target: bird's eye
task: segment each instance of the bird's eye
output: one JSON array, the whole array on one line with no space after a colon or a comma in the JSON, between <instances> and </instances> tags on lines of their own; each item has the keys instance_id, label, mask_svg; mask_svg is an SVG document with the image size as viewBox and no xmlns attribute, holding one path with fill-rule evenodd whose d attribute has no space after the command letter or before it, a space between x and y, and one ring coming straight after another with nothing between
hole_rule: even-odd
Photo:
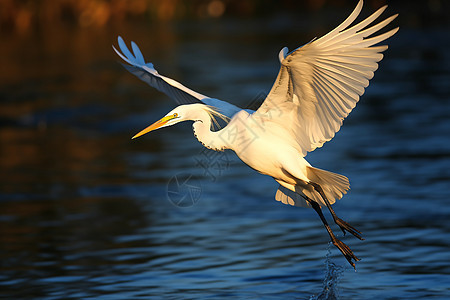
<instances>
[{"instance_id":1,"label":"bird's eye","mask_svg":"<svg viewBox=\"0 0 450 300\"><path fill-rule=\"evenodd\" d=\"M177 118L175 117L178 117L178 115L179 114L175 113L174 112L173 117Z\"/></svg>"}]
</instances>

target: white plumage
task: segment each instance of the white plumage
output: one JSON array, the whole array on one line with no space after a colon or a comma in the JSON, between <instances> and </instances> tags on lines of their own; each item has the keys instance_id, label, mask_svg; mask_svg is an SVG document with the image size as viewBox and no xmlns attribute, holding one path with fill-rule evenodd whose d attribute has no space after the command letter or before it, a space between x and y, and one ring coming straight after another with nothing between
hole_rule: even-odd
<instances>
[{"instance_id":1,"label":"white plumage","mask_svg":"<svg viewBox=\"0 0 450 300\"><path fill-rule=\"evenodd\" d=\"M307 153L314 150L333 138L345 119L360 99L378 67L378 63L383 57L382 53L388 46L373 46L396 34L398 27L381 34L376 33L390 23L397 15L392 16L378 23L371 25L383 12L387 6L382 7L370 16L355 25L351 26L361 11L363 4L361 0L348 18L331 32L302 46L289 53L286 47L279 52L280 69L272 89L260 107L255 111L240 108L227 102L212 98L193 91L172 79L159 74L151 63L146 63L142 54L137 45L133 41L131 53L121 37L117 38L121 52L113 48L116 52L128 65L124 65L129 71L148 84L171 97L180 105L165 116L133 137L134 138L156 129L173 125L182 121L193 121L193 130L196 137L205 147L219 151L226 149L232 149L243 162L259 172L273 177L280 185L275 198L283 203L298 206L309 206L316 210L325 226L334 245L339 248L350 264L354 266L353 260L359 260L347 246L335 237L323 215L320 207L327 206L335 222L343 232L347 231L361 239L360 232L336 216L331 206L336 200L341 198L349 188L349 181L345 176L312 167L304 158ZM217 131L211 130L214 120L219 117L228 122L225 127Z\"/></svg>"},{"instance_id":2,"label":"white plumage","mask_svg":"<svg viewBox=\"0 0 450 300\"><path fill-rule=\"evenodd\" d=\"M368 18L350 28L347 28L358 16L362 8L362 1L360 1L354 11L342 24L326 35L295 50L284 58L281 62L281 67L275 83L263 104L256 112L255 117L270 119L275 122L288 124L299 145L303 155L321 146L327 141L331 140L342 124L343 119L350 113L363 93L378 66L377 62L383 58L382 51L386 50L388 46L369 47L388 38L397 32L398 28L368 39L364 39L381 29L392 21L397 15L392 16L368 29L362 30L372 22L385 10L387 6L382 7ZM276 113L281 109L291 113L281 115ZM284 54L287 49L281 50ZM269 114L271 110L275 113Z\"/></svg>"}]
</instances>

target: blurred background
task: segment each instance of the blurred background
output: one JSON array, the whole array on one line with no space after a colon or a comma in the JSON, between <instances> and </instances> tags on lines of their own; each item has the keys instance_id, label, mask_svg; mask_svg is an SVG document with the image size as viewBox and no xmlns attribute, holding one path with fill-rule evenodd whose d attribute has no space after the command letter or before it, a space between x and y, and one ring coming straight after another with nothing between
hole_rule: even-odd
<instances>
[{"instance_id":1,"label":"blurred background","mask_svg":"<svg viewBox=\"0 0 450 300\"><path fill-rule=\"evenodd\" d=\"M138 43L146 59L154 63L158 71L203 94L243 106L263 100L278 72L278 51L283 47L295 48L330 31L348 16L358 1L340 0L301 1L173 0L89 0L1 0L0 5L0 298L110 298L222 298L277 299L282 298L327 299L337 295L353 299L443 299L450 294L449 238L450 126L450 4L446 0L404 1L367 0L359 21L387 3L389 7L381 18L401 13L389 28L400 26L400 32L386 42L390 45L375 76L356 110L351 114L334 140L307 156L312 165L349 176L353 190L334 206L338 214L366 234L364 243L349 237L342 238L361 259L357 273L351 271L337 250L329 247L327 234L313 210L288 207L274 201L277 184L240 163L231 151L220 155L205 152L192 135L190 124L183 124L131 141L130 137L171 110L175 103L135 78L120 65L111 45L117 45L117 36ZM172 180L193 176L198 193L189 205L174 205L169 193L178 191Z\"/></svg>"}]
</instances>

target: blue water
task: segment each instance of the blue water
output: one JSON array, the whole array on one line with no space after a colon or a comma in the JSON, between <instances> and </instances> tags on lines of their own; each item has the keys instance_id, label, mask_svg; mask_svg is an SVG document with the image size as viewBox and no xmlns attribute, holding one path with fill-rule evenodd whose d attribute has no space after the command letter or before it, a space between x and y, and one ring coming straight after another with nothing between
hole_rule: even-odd
<instances>
[{"instance_id":1,"label":"blue water","mask_svg":"<svg viewBox=\"0 0 450 300\"><path fill-rule=\"evenodd\" d=\"M166 27L125 28L103 35L90 31L64 36L57 43L49 37L7 37L2 42L0 101L0 297L7 299L155 299L221 299L229 297L245 299L447 299L450 295L450 205L450 77L449 30L440 27L420 28L406 26L389 42L390 48L366 93L335 139L306 158L315 166L343 174L350 178L352 190L334 206L339 216L363 232L365 241L342 235L337 228L332 228L361 260L354 272L336 248L328 243L328 236L314 210L285 206L273 200L277 185L271 178L260 175L241 163L231 151L218 154L204 150L192 135L190 124L182 124L155 132L137 140L130 140L131 136L172 109L175 104L127 73L118 63L110 47L118 34L135 40L160 71L203 93L244 106L268 91L277 73L277 53L282 46L296 47L316 34L312 20L302 20L312 28L293 27L288 19L275 18L268 23L264 20L185 21ZM333 27L325 22L323 30Z\"/></svg>"}]
</instances>

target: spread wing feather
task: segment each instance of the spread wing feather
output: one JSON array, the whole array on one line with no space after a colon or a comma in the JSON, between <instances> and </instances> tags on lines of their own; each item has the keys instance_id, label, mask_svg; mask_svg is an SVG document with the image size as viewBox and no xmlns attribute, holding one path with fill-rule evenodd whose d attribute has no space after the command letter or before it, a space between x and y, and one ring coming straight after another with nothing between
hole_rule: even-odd
<instances>
[{"instance_id":1,"label":"spread wing feather","mask_svg":"<svg viewBox=\"0 0 450 300\"><path fill-rule=\"evenodd\" d=\"M386 6L381 8L364 20L350 27L361 11L364 2L361 0L347 19L329 33L299 48L288 54L285 47L279 54L281 65L278 76L269 94L261 106L251 117L268 127L273 122L283 126L296 142L303 155L321 146L327 141L331 140L340 128L344 119L352 110L363 94L378 67L378 63L383 57L382 52L386 50L387 46L374 46L390 37L397 32L398 28L370 37L395 19L396 14L368 28L385 10Z\"/></svg>"},{"instance_id":2,"label":"spread wing feather","mask_svg":"<svg viewBox=\"0 0 450 300\"><path fill-rule=\"evenodd\" d=\"M236 113L241 110L239 107L224 101L206 96L196 92L186 87L180 83L172 79L159 74L154 67L152 63L146 63L144 58L138 46L133 42L131 42L131 46L133 53L129 50L123 39L119 35L118 40L118 44L121 51L119 51L113 46L114 51L129 65L123 64L126 69L140 79L159 91L164 93L174 100L179 105L185 104L200 103L215 107L219 112L230 118Z\"/></svg>"}]
</instances>

